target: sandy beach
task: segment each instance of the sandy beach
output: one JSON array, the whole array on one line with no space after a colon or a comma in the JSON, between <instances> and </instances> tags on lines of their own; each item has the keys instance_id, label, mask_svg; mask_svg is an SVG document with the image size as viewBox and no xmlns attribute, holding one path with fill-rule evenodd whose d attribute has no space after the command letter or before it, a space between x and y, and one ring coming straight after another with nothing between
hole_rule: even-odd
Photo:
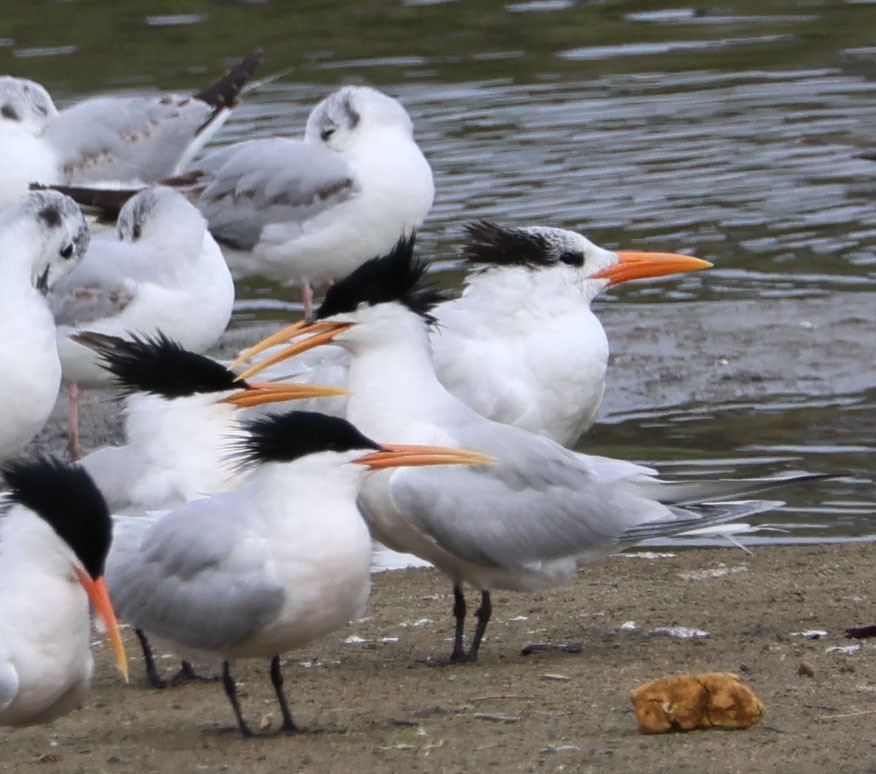
<instances>
[{"instance_id":1,"label":"sandy beach","mask_svg":"<svg viewBox=\"0 0 876 774\"><path fill-rule=\"evenodd\" d=\"M582 572L574 583L540 594L495 593L494 618L478 665L450 667L434 663L450 652L450 584L430 568L377 574L367 618L284 659L287 691L292 711L304 733L245 741L239 737L230 708L219 683L198 683L157 691L144 686L140 656L131 632L125 631L134 675L126 686L101 645L96 647L97 673L87 707L46 727L0 731L3 772L33 771L36 762L49 771L79 772L465 771L873 771L876 763L876 640L847 640L844 628L876 621L876 575L870 544L758 548L751 556L734 548L620 556ZM703 731L655 736L639 735L628 694L638 684L667 674L727 670L738 673L763 701L767 712L761 724L742 731ZM241 662L236 670L248 719L269 734L278 717L265 662ZM699 631L699 636L686 639L654 631L675 626ZM533 643L570 646L522 656L521 649ZM169 675L176 662L161 660Z\"/></svg>"}]
</instances>

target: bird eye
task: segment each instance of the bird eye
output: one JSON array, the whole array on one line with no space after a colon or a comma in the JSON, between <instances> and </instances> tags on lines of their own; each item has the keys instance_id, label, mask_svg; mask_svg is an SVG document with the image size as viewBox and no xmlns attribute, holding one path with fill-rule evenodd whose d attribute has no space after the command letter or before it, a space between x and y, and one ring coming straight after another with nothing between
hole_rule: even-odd
<instances>
[{"instance_id":1,"label":"bird eye","mask_svg":"<svg viewBox=\"0 0 876 774\"><path fill-rule=\"evenodd\" d=\"M132 233L133 239L136 240L140 238L142 234L142 227L138 224L133 225Z\"/></svg>"},{"instance_id":2,"label":"bird eye","mask_svg":"<svg viewBox=\"0 0 876 774\"><path fill-rule=\"evenodd\" d=\"M321 132L321 140L326 141L332 137L336 130L336 126L333 126L324 128Z\"/></svg>"},{"instance_id":3,"label":"bird eye","mask_svg":"<svg viewBox=\"0 0 876 774\"><path fill-rule=\"evenodd\" d=\"M74 250L73 244L69 244L60 250L60 254L62 258L67 259L71 258L73 254Z\"/></svg>"}]
</instances>

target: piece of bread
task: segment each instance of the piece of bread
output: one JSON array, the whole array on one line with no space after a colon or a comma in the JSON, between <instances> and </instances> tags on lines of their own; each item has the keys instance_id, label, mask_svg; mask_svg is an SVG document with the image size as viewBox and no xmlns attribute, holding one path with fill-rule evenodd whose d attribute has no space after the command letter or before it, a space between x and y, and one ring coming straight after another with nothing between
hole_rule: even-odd
<instances>
[{"instance_id":1,"label":"piece of bread","mask_svg":"<svg viewBox=\"0 0 876 774\"><path fill-rule=\"evenodd\" d=\"M673 731L685 731L697 728L718 728L731 729L748 727L760 721L764 714L764 705L736 674L716 672L696 675L678 675L655 680L633 689L630 695L637 716L640 733L661 733Z\"/></svg>"}]
</instances>

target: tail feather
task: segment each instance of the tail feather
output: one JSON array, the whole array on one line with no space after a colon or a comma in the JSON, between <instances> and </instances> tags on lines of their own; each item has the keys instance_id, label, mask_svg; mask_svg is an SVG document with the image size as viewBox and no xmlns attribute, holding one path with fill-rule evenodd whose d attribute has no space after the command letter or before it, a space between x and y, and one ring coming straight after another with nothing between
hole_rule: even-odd
<instances>
[{"instance_id":1,"label":"tail feather","mask_svg":"<svg viewBox=\"0 0 876 774\"><path fill-rule=\"evenodd\" d=\"M106 353L110 354L118 351L130 342L120 337L93 331L81 331L70 335L71 339L91 349L98 354Z\"/></svg>"},{"instance_id":2,"label":"tail feather","mask_svg":"<svg viewBox=\"0 0 876 774\"><path fill-rule=\"evenodd\" d=\"M263 51L258 49L246 57L223 77L203 90L193 96L198 99L210 105L219 110L236 106L240 94L245 86L264 59Z\"/></svg>"},{"instance_id":3,"label":"tail feather","mask_svg":"<svg viewBox=\"0 0 876 774\"><path fill-rule=\"evenodd\" d=\"M783 486L809 481L837 478L837 474L814 474L793 472L779 476L741 479L706 479L699 481L683 481L675 482L656 479L637 479L635 483L637 490L643 494L664 504L684 506L704 502L712 502L745 497L755 493L769 490Z\"/></svg>"},{"instance_id":4,"label":"tail feather","mask_svg":"<svg viewBox=\"0 0 876 774\"><path fill-rule=\"evenodd\" d=\"M732 521L775 509L784 505L784 501L768 500L751 500L749 501L731 501L703 503L691 505L684 508L675 508L671 509L678 518L670 521L661 520L643 523L627 530L621 537L621 544L631 545L647 539L671 536L694 529L699 529L718 524Z\"/></svg>"},{"instance_id":5,"label":"tail feather","mask_svg":"<svg viewBox=\"0 0 876 774\"><path fill-rule=\"evenodd\" d=\"M45 185L37 183L31 183L29 187L33 190L55 190L70 197L82 207L94 209L98 211L102 220L105 219L110 222L115 222L121 209L128 200L143 188L112 188L58 185Z\"/></svg>"}]
</instances>

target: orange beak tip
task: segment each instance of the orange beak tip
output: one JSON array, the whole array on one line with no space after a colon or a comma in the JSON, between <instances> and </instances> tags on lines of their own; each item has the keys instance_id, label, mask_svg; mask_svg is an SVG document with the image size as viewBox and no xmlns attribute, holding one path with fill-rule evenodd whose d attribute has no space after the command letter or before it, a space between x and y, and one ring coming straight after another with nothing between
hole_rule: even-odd
<instances>
[{"instance_id":1,"label":"orange beak tip","mask_svg":"<svg viewBox=\"0 0 876 774\"><path fill-rule=\"evenodd\" d=\"M83 572L77 569L76 572L80 583L85 590L95 611L105 625L107 638L111 646L119 668L126 682L129 682L129 670L127 658L115 614L110 599L106 583L103 577L93 579Z\"/></svg>"}]
</instances>

